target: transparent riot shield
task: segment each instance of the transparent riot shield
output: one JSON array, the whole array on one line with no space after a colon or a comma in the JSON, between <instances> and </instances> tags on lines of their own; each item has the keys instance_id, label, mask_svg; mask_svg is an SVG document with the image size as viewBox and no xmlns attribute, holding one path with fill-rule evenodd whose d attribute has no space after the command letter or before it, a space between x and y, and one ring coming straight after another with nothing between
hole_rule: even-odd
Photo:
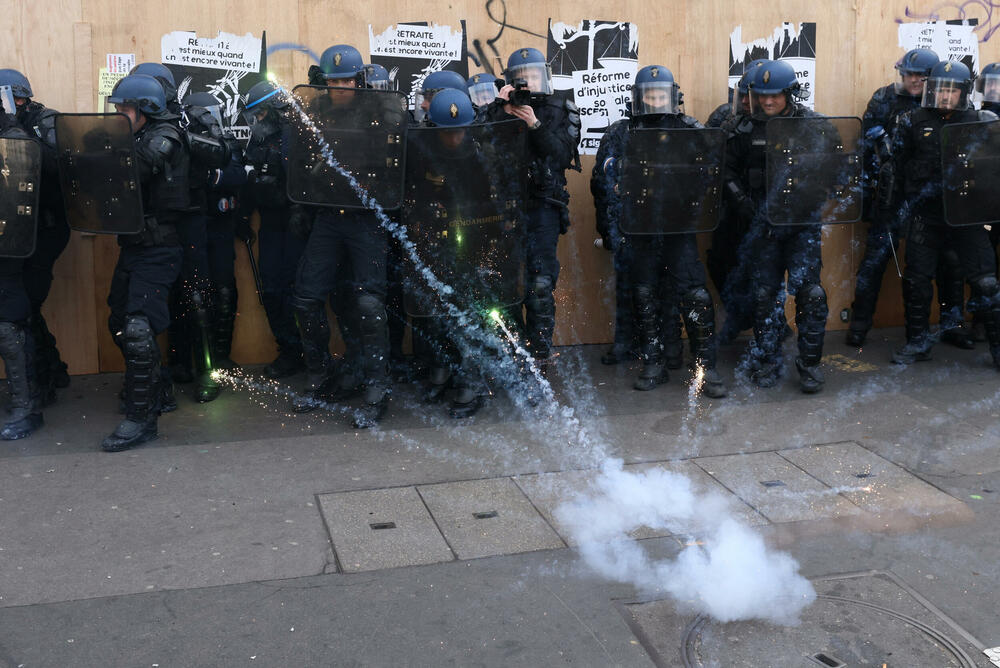
<instances>
[{"instance_id":1,"label":"transparent riot shield","mask_svg":"<svg viewBox=\"0 0 1000 668\"><path fill-rule=\"evenodd\" d=\"M122 114L58 114L55 119L58 154L59 175L68 221L73 229L87 232L113 234L135 234L142 230L144 225L141 187L135 152L134 137L128 117Z\"/></svg>"},{"instance_id":2,"label":"transparent riot shield","mask_svg":"<svg viewBox=\"0 0 1000 668\"><path fill-rule=\"evenodd\" d=\"M627 235L665 235L711 231L718 225L723 179L726 133L719 129L699 129L687 128L673 129L630 129L626 140L619 193L622 204L621 229Z\"/></svg>"},{"instance_id":3,"label":"transparent riot shield","mask_svg":"<svg viewBox=\"0 0 1000 668\"><path fill-rule=\"evenodd\" d=\"M518 304L522 300L525 256L526 146L526 127L523 122L511 120L459 128L413 128L408 133L404 201L401 211L401 220L421 259L438 279L453 289L447 299L464 311L471 309L484 313ZM406 281L406 311L413 316L446 315L439 292L412 266Z\"/></svg>"},{"instance_id":4,"label":"transparent riot shield","mask_svg":"<svg viewBox=\"0 0 1000 668\"><path fill-rule=\"evenodd\" d=\"M862 213L862 165L861 120L856 117L775 117L766 122L766 209L768 220L775 225L795 225L852 223L860 220Z\"/></svg>"},{"instance_id":5,"label":"transparent riot shield","mask_svg":"<svg viewBox=\"0 0 1000 668\"><path fill-rule=\"evenodd\" d=\"M305 123L295 114L288 157L287 194L296 203L342 208L367 209L375 208L370 201L366 202L359 193L374 199L385 211L398 209L401 201L407 124L406 96L396 91L299 85L292 91L309 120ZM348 177L330 163L340 165Z\"/></svg>"},{"instance_id":6,"label":"transparent riot shield","mask_svg":"<svg viewBox=\"0 0 1000 668\"><path fill-rule=\"evenodd\" d=\"M0 138L0 257L23 258L32 255L35 249L38 209L39 185L41 170L41 148L37 142L24 138Z\"/></svg>"},{"instance_id":7,"label":"transparent riot shield","mask_svg":"<svg viewBox=\"0 0 1000 668\"><path fill-rule=\"evenodd\" d=\"M945 220L948 225L959 226L988 224L1000 221L1000 121L988 121L945 125L941 132L942 182Z\"/></svg>"}]
</instances>

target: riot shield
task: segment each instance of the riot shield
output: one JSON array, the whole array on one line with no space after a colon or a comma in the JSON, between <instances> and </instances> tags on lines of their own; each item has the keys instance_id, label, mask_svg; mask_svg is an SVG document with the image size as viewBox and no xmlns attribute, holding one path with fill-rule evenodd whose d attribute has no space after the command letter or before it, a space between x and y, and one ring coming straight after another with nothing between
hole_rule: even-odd
<instances>
[{"instance_id":1,"label":"riot shield","mask_svg":"<svg viewBox=\"0 0 1000 668\"><path fill-rule=\"evenodd\" d=\"M298 203L341 208L372 209L374 205L366 198L373 198L385 211L398 209L401 201L405 150L405 138L408 122L405 95L396 91L321 87L300 85L292 91L310 121L295 117L288 157L287 192L289 199ZM331 162L337 163L341 169L334 167Z\"/></svg>"},{"instance_id":2,"label":"riot shield","mask_svg":"<svg viewBox=\"0 0 1000 668\"><path fill-rule=\"evenodd\" d=\"M144 225L142 195L133 134L128 116L117 114L58 114L55 121L57 142L59 175L68 222L73 229L86 232L112 234L134 234L140 232Z\"/></svg>"},{"instance_id":3,"label":"riot shield","mask_svg":"<svg viewBox=\"0 0 1000 668\"><path fill-rule=\"evenodd\" d=\"M0 138L0 257L23 258L32 255L35 248L37 225L39 187L41 172L41 148L37 142L26 138Z\"/></svg>"},{"instance_id":4,"label":"riot shield","mask_svg":"<svg viewBox=\"0 0 1000 668\"><path fill-rule=\"evenodd\" d=\"M948 225L959 226L988 224L1000 221L1000 121L947 124L941 130L942 182L945 220Z\"/></svg>"},{"instance_id":5,"label":"riot shield","mask_svg":"<svg viewBox=\"0 0 1000 668\"><path fill-rule=\"evenodd\" d=\"M620 223L623 233L631 235L663 235L711 231L718 225L723 179L726 133L720 129L701 129L685 128L673 129L629 129L625 146L620 189L622 208Z\"/></svg>"},{"instance_id":6,"label":"riot shield","mask_svg":"<svg viewBox=\"0 0 1000 668\"><path fill-rule=\"evenodd\" d=\"M766 211L768 219L773 225L795 225L851 223L860 221L862 213L862 163L861 120L856 117L818 117L776 117L768 120L766 126Z\"/></svg>"},{"instance_id":7,"label":"riot shield","mask_svg":"<svg viewBox=\"0 0 1000 668\"><path fill-rule=\"evenodd\" d=\"M448 300L463 310L473 309L483 313L521 302L525 258L526 144L527 127L521 121L511 120L459 128L413 128L408 133L404 199L400 218L420 258L437 278L453 289ZM447 315L441 304L441 296L416 269L412 268L406 281L405 308L411 316Z\"/></svg>"}]
</instances>

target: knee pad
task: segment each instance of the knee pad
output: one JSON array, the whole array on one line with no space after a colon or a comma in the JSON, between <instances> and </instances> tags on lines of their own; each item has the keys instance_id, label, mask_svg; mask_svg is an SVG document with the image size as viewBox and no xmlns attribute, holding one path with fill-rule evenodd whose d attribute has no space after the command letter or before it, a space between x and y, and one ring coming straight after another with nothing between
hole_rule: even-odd
<instances>
[{"instance_id":1,"label":"knee pad","mask_svg":"<svg viewBox=\"0 0 1000 668\"><path fill-rule=\"evenodd\" d=\"M544 295L544 294L549 293L553 290L553 285L552 278L545 274L538 274L531 277L528 287L529 293Z\"/></svg>"},{"instance_id":2,"label":"knee pad","mask_svg":"<svg viewBox=\"0 0 1000 668\"><path fill-rule=\"evenodd\" d=\"M819 307L825 307L827 298L825 291L821 285L816 283L810 283L802 286L796 294L796 302L804 309L813 309Z\"/></svg>"},{"instance_id":3,"label":"knee pad","mask_svg":"<svg viewBox=\"0 0 1000 668\"><path fill-rule=\"evenodd\" d=\"M973 279L971 282L972 291L978 296L990 298L995 296L1000 289L996 275L986 275Z\"/></svg>"},{"instance_id":4,"label":"knee pad","mask_svg":"<svg viewBox=\"0 0 1000 668\"><path fill-rule=\"evenodd\" d=\"M325 305L322 301L296 296L292 296L291 301L292 306L297 312L312 313L318 311L325 312Z\"/></svg>"},{"instance_id":5,"label":"knee pad","mask_svg":"<svg viewBox=\"0 0 1000 668\"><path fill-rule=\"evenodd\" d=\"M24 328L17 324L12 322L0 322L0 355L7 356L12 352L24 347L25 341L25 332Z\"/></svg>"},{"instance_id":6,"label":"knee pad","mask_svg":"<svg viewBox=\"0 0 1000 668\"><path fill-rule=\"evenodd\" d=\"M362 292L357 299L358 314L363 318L379 316L385 312L384 300L380 297L371 293L366 292Z\"/></svg>"},{"instance_id":7,"label":"knee pad","mask_svg":"<svg viewBox=\"0 0 1000 668\"><path fill-rule=\"evenodd\" d=\"M713 307L713 301L711 295L704 286L700 286L686 291L682 299L682 303L689 308L693 307L698 308Z\"/></svg>"},{"instance_id":8,"label":"knee pad","mask_svg":"<svg viewBox=\"0 0 1000 668\"><path fill-rule=\"evenodd\" d=\"M141 360L152 360L153 354L156 347L155 337L147 317L143 315L130 315L126 317L122 338L126 359Z\"/></svg>"}]
</instances>

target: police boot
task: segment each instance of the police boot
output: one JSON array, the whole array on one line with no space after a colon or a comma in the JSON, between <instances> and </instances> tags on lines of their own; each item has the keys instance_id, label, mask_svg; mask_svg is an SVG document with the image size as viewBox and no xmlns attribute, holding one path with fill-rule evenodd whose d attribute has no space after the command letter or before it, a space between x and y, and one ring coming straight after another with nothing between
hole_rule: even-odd
<instances>
[{"instance_id":1,"label":"police boot","mask_svg":"<svg viewBox=\"0 0 1000 668\"><path fill-rule=\"evenodd\" d=\"M323 397L333 382L333 362L329 352L330 330L324 303L317 300L300 299L296 297L292 300L296 311L302 347L302 356L307 371L306 382L303 392L293 400L293 412L307 412L319 407ZM284 347L281 351L284 355L286 351Z\"/></svg>"},{"instance_id":2,"label":"police boot","mask_svg":"<svg viewBox=\"0 0 1000 668\"><path fill-rule=\"evenodd\" d=\"M605 365L615 365L628 360L634 358L635 354L633 349L630 345L622 343L614 343L600 358L601 363Z\"/></svg>"},{"instance_id":3,"label":"police boot","mask_svg":"<svg viewBox=\"0 0 1000 668\"><path fill-rule=\"evenodd\" d=\"M423 401L427 403L438 403L443 400L445 394L452 385L452 373L450 368L437 366L432 369L426 385L422 394Z\"/></svg>"},{"instance_id":4,"label":"police boot","mask_svg":"<svg viewBox=\"0 0 1000 668\"><path fill-rule=\"evenodd\" d=\"M867 335L870 330L872 325L871 321L864 321L856 319L852 319L846 334L845 340L845 344L852 347L859 348L864 345Z\"/></svg>"},{"instance_id":5,"label":"police boot","mask_svg":"<svg viewBox=\"0 0 1000 668\"><path fill-rule=\"evenodd\" d=\"M10 396L10 405L9 414L0 429L0 439L7 441L25 438L42 425L43 421L38 388L33 379L34 346L31 335L23 325L10 322L0 322L0 354L6 366L7 380Z\"/></svg>"},{"instance_id":6,"label":"police boot","mask_svg":"<svg viewBox=\"0 0 1000 668\"><path fill-rule=\"evenodd\" d=\"M941 341L960 349L969 350L975 349L975 341L971 332L961 325L944 330L941 336Z\"/></svg>"},{"instance_id":7,"label":"police boot","mask_svg":"<svg viewBox=\"0 0 1000 668\"><path fill-rule=\"evenodd\" d=\"M213 312L211 337L214 367L221 369L233 369L238 367L231 359L232 340L237 306L237 296L235 287L225 286L219 286L216 290L216 303Z\"/></svg>"},{"instance_id":8,"label":"police boot","mask_svg":"<svg viewBox=\"0 0 1000 668\"><path fill-rule=\"evenodd\" d=\"M150 324L145 316L131 315L126 318L122 338L126 365L125 378L125 391L126 417L111 434L103 440L101 448L108 453L122 451L157 437L157 421L161 374L159 360L159 351Z\"/></svg>"},{"instance_id":9,"label":"police boot","mask_svg":"<svg viewBox=\"0 0 1000 668\"><path fill-rule=\"evenodd\" d=\"M703 369L702 387L701 392L710 398L723 398L729 393L721 375L716 369L716 343L714 337L715 328L714 315L714 305L711 296L703 286L691 290L683 297L681 305L690 348L695 364Z\"/></svg>"},{"instance_id":10,"label":"police boot","mask_svg":"<svg viewBox=\"0 0 1000 668\"><path fill-rule=\"evenodd\" d=\"M801 392L809 394L816 393L822 390L825 382L823 375L819 367L822 356L828 310L826 292L819 283L803 285L796 294L796 323L798 330L798 343L799 355L794 362L799 374Z\"/></svg>"},{"instance_id":11,"label":"police boot","mask_svg":"<svg viewBox=\"0 0 1000 668\"><path fill-rule=\"evenodd\" d=\"M974 312L982 323L985 331L985 337L988 342L994 366L1000 371L1000 288L996 276L989 276L976 278L971 283L973 300L969 302L976 305Z\"/></svg>"},{"instance_id":12,"label":"police boot","mask_svg":"<svg viewBox=\"0 0 1000 668\"><path fill-rule=\"evenodd\" d=\"M292 376L302 371L305 366L303 359L303 352L292 346L281 346L277 357L264 368L264 372L267 377L277 380Z\"/></svg>"},{"instance_id":13,"label":"police boot","mask_svg":"<svg viewBox=\"0 0 1000 668\"><path fill-rule=\"evenodd\" d=\"M931 351L933 343L929 330L929 317L930 305L933 298L933 287L929 279L916 278L907 276L903 279L902 288L904 300L907 344L893 353L892 363L902 365L908 365L918 361L927 361L932 358Z\"/></svg>"},{"instance_id":14,"label":"police boot","mask_svg":"<svg viewBox=\"0 0 1000 668\"><path fill-rule=\"evenodd\" d=\"M461 419L473 417L485 403L485 399L484 394L475 388L470 386L459 388L449 410L449 416L454 419Z\"/></svg>"},{"instance_id":15,"label":"police boot","mask_svg":"<svg viewBox=\"0 0 1000 668\"><path fill-rule=\"evenodd\" d=\"M209 306L204 300L202 291L194 290L191 296L193 306L191 324L192 342L195 346L195 370L197 378L197 386L195 392L195 398L197 402L202 403L210 402L217 398L221 390L219 383L211 376L214 369L211 344L209 316Z\"/></svg>"},{"instance_id":16,"label":"police boot","mask_svg":"<svg viewBox=\"0 0 1000 668\"><path fill-rule=\"evenodd\" d=\"M363 354L363 368L366 382L362 406L355 412L353 424L356 429L369 428L374 426L382 419L388 406L390 391L389 361L390 351L385 307L381 297L367 293L362 293L358 300L359 337Z\"/></svg>"}]
</instances>

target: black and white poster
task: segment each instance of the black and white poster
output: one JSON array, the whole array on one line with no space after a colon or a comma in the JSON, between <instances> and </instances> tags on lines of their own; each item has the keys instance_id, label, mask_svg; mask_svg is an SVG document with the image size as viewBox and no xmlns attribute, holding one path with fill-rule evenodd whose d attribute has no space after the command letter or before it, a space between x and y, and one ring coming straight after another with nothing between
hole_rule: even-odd
<instances>
[{"instance_id":1,"label":"black and white poster","mask_svg":"<svg viewBox=\"0 0 1000 668\"><path fill-rule=\"evenodd\" d=\"M975 76L979 71L979 41L975 31L978 24L978 18L956 20L904 23L898 25L898 45L904 52L917 48L925 48L933 50L941 59L958 60L966 64Z\"/></svg>"},{"instance_id":2,"label":"black and white poster","mask_svg":"<svg viewBox=\"0 0 1000 668\"><path fill-rule=\"evenodd\" d=\"M581 154L596 154L603 135L610 125L625 116L626 104L631 98L631 89L638 67L638 34L636 25L628 22L585 20L576 25L554 22L550 18L547 45L547 58L552 70L554 88L557 94L564 95L573 101L580 110L582 126L579 150Z\"/></svg>"},{"instance_id":3,"label":"black and white poster","mask_svg":"<svg viewBox=\"0 0 1000 668\"><path fill-rule=\"evenodd\" d=\"M737 84L744 71L745 64L758 59L783 60L793 66L803 90L808 92L807 98L802 100L802 104L810 109L814 108L816 74L815 70L816 56L816 22L784 23L776 28L771 35L752 39L745 43L741 26L737 26L730 35L729 78L730 89Z\"/></svg>"},{"instance_id":4,"label":"black and white poster","mask_svg":"<svg viewBox=\"0 0 1000 668\"><path fill-rule=\"evenodd\" d=\"M421 22L392 24L377 34L373 26L369 24L369 50L372 63L382 65L389 73L390 80L396 82L399 91L407 94L412 109L413 103L413 92L419 89L425 77L435 71L452 70L468 79L467 48L465 25L464 19L456 31L450 26Z\"/></svg>"},{"instance_id":5,"label":"black and white poster","mask_svg":"<svg viewBox=\"0 0 1000 668\"><path fill-rule=\"evenodd\" d=\"M178 88L178 98L182 100L188 93L207 92L219 101L224 123L238 139L249 140L249 129L245 124L242 112L249 89L266 77L266 32L259 39L248 33L242 36L221 32L215 37L198 37L194 32L177 31L164 35L161 40L161 61L173 72Z\"/></svg>"}]
</instances>

